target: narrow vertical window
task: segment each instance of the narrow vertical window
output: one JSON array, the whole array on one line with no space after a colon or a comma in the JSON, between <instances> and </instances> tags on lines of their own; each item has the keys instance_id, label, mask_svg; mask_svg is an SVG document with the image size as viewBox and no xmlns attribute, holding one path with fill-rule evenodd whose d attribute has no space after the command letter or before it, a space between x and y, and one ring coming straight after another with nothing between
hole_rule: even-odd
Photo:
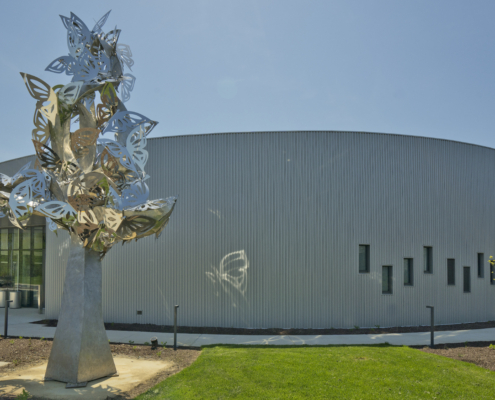
<instances>
[{"instance_id":1,"label":"narrow vertical window","mask_svg":"<svg viewBox=\"0 0 495 400\"><path fill-rule=\"evenodd\" d=\"M370 246L368 245L359 245L359 272L362 273L370 272Z\"/></svg>"},{"instance_id":2,"label":"narrow vertical window","mask_svg":"<svg viewBox=\"0 0 495 400\"><path fill-rule=\"evenodd\" d=\"M413 259L411 258L404 258L404 285L407 286L412 286L413 284Z\"/></svg>"},{"instance_id":3,"label":"narrow vertical window","mask_svg":"<svg viewBox=\"0 0 495 400\"><path fill-rule=\"evenodd\" d=\"M467 266L463 267L463 278L464 276L463 285L463 289L464 293L468 293L471 292L470 277L470 267L465 267Z\"/></svg>"},{"instance_id":4,"label":"narrow vertical window","mask_svg":"<svg viewBox=\"0 0 495 400\"><path fill-rule=\"evenodd\" d=\"M455 285L455 259L447 259L447 280L448 280L447 284L450 285Z\"/></svg>"},{"instance_id":5,"label":"narrow vertical window","mask_svg":"<svg viewBox=\"0 0 495 400\"><path fill-rule=\"evenodd\" d=\"M478 267L477 269L479 278L484 278L484 253L478 253Z\"/></svg>"},{"instance_id":6,"label":"narrow vertical window","mask_svg":"<svg viewBox=\"0 0 495 400\"><path fill-rule=\"evenodd\" d=\"M391 294L392 292L392 266L382 266L382 293L385 294Z\"/></svg>"},{"instance_id":7,"label":"narrow vertical window","mask_svg":"<svg viewBox=\"0 0 495 400\"><path fill-rule=\"evenodd\" d=\"M433 273L433 256L432 247L426 246L424 248L424 272L427 273Z\"/></svg>"}]
</instances>

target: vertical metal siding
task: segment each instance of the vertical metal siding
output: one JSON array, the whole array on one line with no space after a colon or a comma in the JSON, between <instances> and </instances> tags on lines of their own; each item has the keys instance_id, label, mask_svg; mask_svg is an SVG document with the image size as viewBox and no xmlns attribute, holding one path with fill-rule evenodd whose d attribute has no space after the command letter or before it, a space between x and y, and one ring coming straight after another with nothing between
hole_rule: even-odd
<instances>
[{"instance_id":1,"label":"vertical metal siding","mask_svg":"<svg viewBox=\"0 0 495 400\"><path fill-rule=\"evenodd\" d=\"M495 150L487 148L442 140L406 136L345 132L267 132L174 137L148 140L150 199L178 195L179 200L170 222L159 239L148 238L110 250L103 263L104 319L110 322L172 324L173 304L179 304L179 324L191 326L327 328L331 327L416 325L428 323L429 314L425 306L434 304L437 324L494 320L495 285L489 285L489 272L482 280L473 274L471 294L462 291L462 266L471 266L475 272L478 252L495 256L494 231ZM47 236L47 318L56 318L59 310L67 252L67 236L64 232ZM243 252L249 263L244 283L238 265L222 277L219 273L222 258L236 252ZM371 271L365 274L358 273L358 244L371 245ZM393 265L393 295L381 294L381 265ZM403 260L406 256L414 258L414 286L403 286ZM433 246L433 274L423 274L423 246ZM456 287L447 287L447 258L456 258Z\"/></svg>"}]
</instances>

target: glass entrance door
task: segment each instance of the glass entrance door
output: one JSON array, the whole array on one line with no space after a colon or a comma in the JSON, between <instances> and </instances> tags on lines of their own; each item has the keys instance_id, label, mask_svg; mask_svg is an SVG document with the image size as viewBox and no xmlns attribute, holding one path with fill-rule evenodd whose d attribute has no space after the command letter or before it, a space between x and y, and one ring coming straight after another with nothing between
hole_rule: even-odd
<instances>
[{"instance_id":1,"label":"glass entrance door","mask_svg":"<svg viewBox=\"0 0 495 400\"><path fill-rule=\"evenodd\" d=\"M15 228L8 228L0 229L0 290L19 290L21 293L21 307L44 307L44 260L45 238L45 227L27 227L22 230Z\"/></svg>"}]
</instances>

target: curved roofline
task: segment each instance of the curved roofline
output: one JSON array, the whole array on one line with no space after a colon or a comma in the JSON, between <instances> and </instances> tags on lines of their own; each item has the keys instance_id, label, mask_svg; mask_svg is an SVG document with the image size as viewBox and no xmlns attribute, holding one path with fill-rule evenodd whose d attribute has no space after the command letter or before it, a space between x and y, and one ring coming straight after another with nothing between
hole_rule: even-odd
<instances>
[{"instance_id":1,"label":"curved roofline","mask_svg":"<svg viewBox=\"0 0 495 400\"><path fill-rule=\"evenodd\" d=\"M204 136L228 135L241 134L257 134L280 133L349 133L383 135L392 136L407 137L423 139L435 140L474 146L494 150L495 148L471 143L454 140L414 135L410 135L394 133L373 132L361 131L326 130L296 130L290 131L283 130L281 131L254 131L232 132L203 133L197 134L152 137L147 140L187 137Z\"/></svg>"},{"instance_id":2,"label":"curved roofline","mask_svg":"<svg viewBox=\"0 0 495 400\"><path fill-rule=\"evenodd\" d=\"M409 135L394 133L372 132L361 131L323 130L303 130L287 131L281 130L283 131L255 131L233 132L222 132L212 133L190 134L186 135L164 136L154 137L148 138L148 140L161 139L166 139L186 137L209 136L225 135L248 134L258 134L281 133L343 133L364 134L385 135L390 136L409 137L413 138L435 140L474 146L494 150L495 148L461 141L438 138L427 137L425 136ZM35 156L35 154L30 154L32 155L23 156L0 162L0 164Z\"/></svg>"},{"instance_id":3,"label":"curved roofline","mask_svg":"<svg viewBox=\"0 0 495 400\"><path fill-rule=\"evenodd\" d=\"M31 154L29 155L23 156L7 160L0 162L0 164L1 164L14 161L16 160L20 160L24 158L28 158L36 156L36 154Z\"/></svg>"}]
</instances>

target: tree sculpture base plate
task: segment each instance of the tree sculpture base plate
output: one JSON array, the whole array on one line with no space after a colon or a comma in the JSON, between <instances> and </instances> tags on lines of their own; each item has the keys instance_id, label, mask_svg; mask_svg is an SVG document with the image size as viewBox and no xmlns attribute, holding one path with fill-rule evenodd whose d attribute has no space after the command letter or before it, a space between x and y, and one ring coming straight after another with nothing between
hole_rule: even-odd
<instances>
[{"instance_id":1,"label":"tree sculpture base plate","mask_svg":"<svg viewBox=\"0 0 495 400\"><path fill-rule=\"evenodd\" d=\"M70 385L86 383L93 380L117 374L110 347L104 326L102 314L102 273L99 253L84 248L77 235L71 234L70 252L64 285L61 309L47 368L44 378L68 383Z\"/></svg>"}]
</instances>

